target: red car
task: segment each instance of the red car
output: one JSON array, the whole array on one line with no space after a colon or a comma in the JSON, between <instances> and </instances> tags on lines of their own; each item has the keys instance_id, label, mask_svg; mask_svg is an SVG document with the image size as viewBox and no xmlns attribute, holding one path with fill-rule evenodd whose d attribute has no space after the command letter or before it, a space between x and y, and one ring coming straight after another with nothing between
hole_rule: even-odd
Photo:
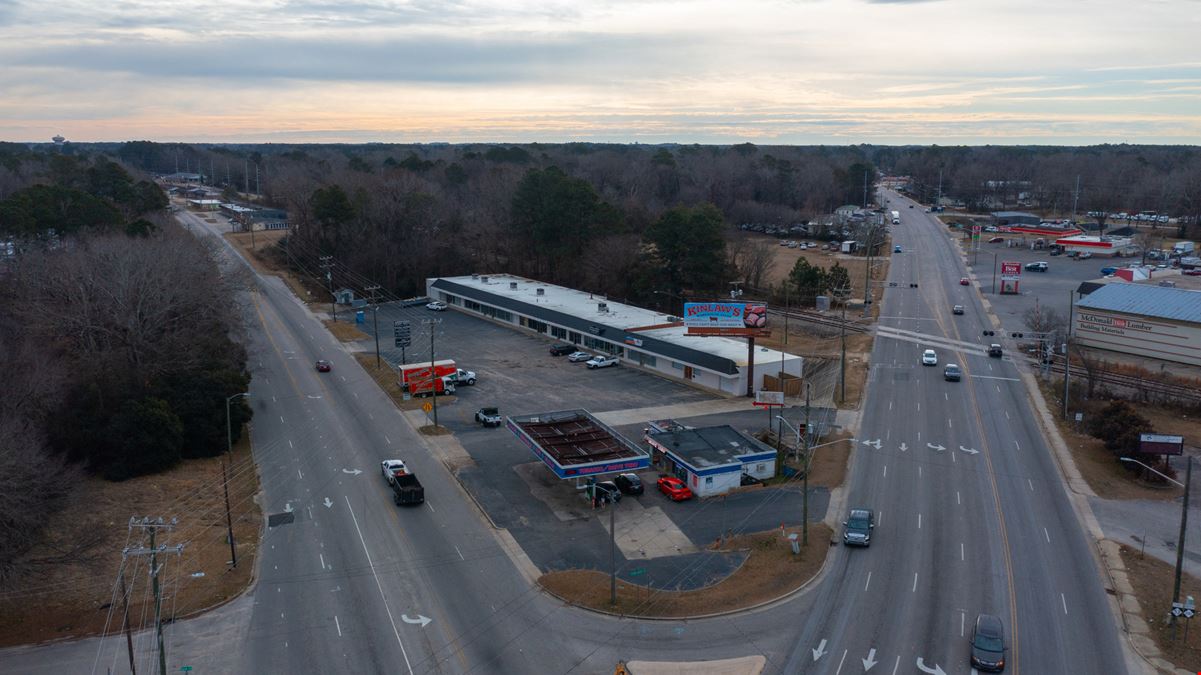
<instances>
[{"instance_id":1,"label":"red car","mask_svg":"<svg viewBox=\"0 0 1201 675\"><path fill-rule=\"evenodd\" d=\"M1181 272L1183 275L1194 276L1201 276L1201 268L1195 269L1185 270Z\"/></svg>"},{"instance_id":2,"label":"red car","mask_svg":"<svg viewBox=\"0 0 1201 675\"><path fill-rule=\"evenodd\" d=\"M965 286L970 284L970 282L969 278L965 277L964 277L959 280L960 285L965 285Z\"/></svg>"},{"instance_id":3,"label":"red car","mask_svg":"<svg viewBox=\"0 0 1201 675\"><path fill-rule=\"evenodd\" d=\"M330 372L332 367L329 361L323 360L318 360L316 363L316 370L319 372Z\"/></svg>"},{"instance_id":4,"label":"red car","mask_svg":"<svg viewBox=\"0 0 1201 675\"><path fill-rule=\"evenodd\" d=\"M678 478L670 476L663 476L658 479L657 484L660 491L674 501L686 500L692 498L693 494L686 484Z\"/></svg>"}]
</instances>

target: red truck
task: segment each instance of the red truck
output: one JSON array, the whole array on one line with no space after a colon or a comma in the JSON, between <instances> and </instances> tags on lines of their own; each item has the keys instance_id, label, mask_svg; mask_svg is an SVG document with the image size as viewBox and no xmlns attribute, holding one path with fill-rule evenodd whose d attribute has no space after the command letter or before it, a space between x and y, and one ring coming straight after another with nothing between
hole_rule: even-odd
<instances>
[{"instance_id":1,"label":"red truck","mask_svg":"<svg viewBox=\"0 0 1201 675\"><path fill-rule=\"evenodd\" d=\"M404 365L400 366L399 373L399 383L403 391L415 396L444 395L454 393L459 370L453 360L433 361L431 375L431 366L430 362Z\"/></svg>"}]
</instances>

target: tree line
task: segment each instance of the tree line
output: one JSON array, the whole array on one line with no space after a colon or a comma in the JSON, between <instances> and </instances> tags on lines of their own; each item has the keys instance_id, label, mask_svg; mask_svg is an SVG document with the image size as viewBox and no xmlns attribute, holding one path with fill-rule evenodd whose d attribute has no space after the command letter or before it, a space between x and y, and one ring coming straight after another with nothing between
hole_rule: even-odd
<instances>
[{"instance_id":1,"label":"tree line","mask_svg":"<svg viewBox=\"0 0 1201 675\"><path fill-rule=\"evenodd\" d=\"M191 457L213 456L226 450L225 397L245 391L249 381L244 348L235 340L241 327L231 309L234 286L218 272L215 252L169 221L163 209L167 200L152 182L136 179L109 157L7 156L0 147L0 162L16 167L25 185L12 185L0 202L0 369L6 374L0 405L0 582L11 578L14 563L33 541L48 512L86 471L115 481L160 471ZM240 398L231 409L235 434L251 414Z\"/></svg>"}]
</instances>

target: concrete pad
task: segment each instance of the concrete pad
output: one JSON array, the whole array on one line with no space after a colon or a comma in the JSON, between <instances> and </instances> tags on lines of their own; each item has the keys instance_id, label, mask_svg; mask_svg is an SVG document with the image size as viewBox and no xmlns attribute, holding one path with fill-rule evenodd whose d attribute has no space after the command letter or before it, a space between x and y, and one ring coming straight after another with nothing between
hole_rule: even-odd
<instances>
[{"instance_id":1,"label":"concrete pad","mask_svg":"<svg viewBox=\"0 0 1201 675\"><path fill-rule=\"evenodd\" d=\"M759 675L766 666L766 658L760 655L749 656L729 659L699 662L662 662L630 661L625 664L625 668L629 675Z\"/></svg>"},{"instance_id":2,"label":"concrete pad","mask_svg":"<svg viewBox=\"0 0 1201 675\"><path fill-rule=\"evenodd\" d=\"M512 468L528 487L532 496L546 505L559 521L565 522L588 519L594 515L591 505L583 490L578 490L572 480L560 480L542 463L536 461L515 465Z\"/></svg>"},{"instance_id":3,"label":"concrete pad","mask_svg":"<svg viewBox=\"0 0 1201 675\"><path fill-rule=\"evenodd\" d=\"M692 553L698 550L659 506L643 507L636 499L626 498L616 505L613 517L616 529L615 542L626 559L648 559ZM610 519L607 508L615 508L611 506L596 513L596 517L608 533Z\"/></svg>"}]
</instances>

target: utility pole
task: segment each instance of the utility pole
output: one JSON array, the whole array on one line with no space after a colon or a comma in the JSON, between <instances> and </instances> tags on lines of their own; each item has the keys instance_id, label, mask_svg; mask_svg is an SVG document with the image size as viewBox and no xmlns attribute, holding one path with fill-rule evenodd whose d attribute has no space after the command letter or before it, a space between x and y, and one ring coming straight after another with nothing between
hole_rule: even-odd
<instances>
[{"instance_id":1,"label":"utility pole","mask_svg":"<svg viewBox=\"0 0 1201 675\"><path fill-rule=\"evenodd\" d=\"M381 367L378 325L378 311L379 307L376 295L381 288L378 284L365 288L365 291L371 293L371 301L374 309L373 314L374 331L377 362L377 370Z\"/></svg>"},{"instance_id":2,"label":"utility pole","mask_svg":"<svg viewBox=\"0 0 1201 675\"><path fill-rule=\"evenodd\" d=\"M1182 569L1184 551L1191 480L1191 456L1186 455L1186 478L1183 498L1177 554L1173 595L1173 606L1179 602L1181 585ZM1173 628L1173 640L1175 639L1176 629L1176 617L1172 616L1171 621Z\"/></svg>"},{"instance_id":3,"label":"utility pole","mask_svg":"<svg viewBox=\"0 0 1201 675\"><path fill-rule=\"evenodd\" d=\"M261 189L260 176L259 165L256 161L256 170L255 174L256 180L256 192L255 190L256 200L261 194Z\"/></svg>"},{"instance_id":4,"label":"utility pole","mask_svg":"<svg viewBox=\"0 0 1201 675\"><path fill-rule=\"evenodd\" d=\"M806 412L805 427L803 438L805 453L805 470L803 478L803 500L802 547L807 546L808 538L808 506L809 502L808 481L808 477L811 465L810 446L810 385L806 381L806 399L805 408Z\"/></svg>"},{"instance_id":5,"label":"utility pole","mask_svg":"<svg viewBox=\"0 0 1201 675\"><path fill-rule=\"evenodd\" d=\"M438 427L437 398L438 393L435 378L435 340L436 326L441 323L441 319L425 319L422 323L429 326L431 352L430 359L430 380L432 401L432 409L434 426Z\"/></svg>"},{"instance_id":6,"label":"utility pole","mask_svg":"<svg viewBox=\"0 0 1201 675\"><path fill-rule=\"evenodd\" d=\"M847 296L849 293L850 288L843 288L839 294L842 301L841 340L840 375L840 393L839 397L840 403L845 401L846 361L846 310Z\"/></svg>"},{"instance_id":7,"label":"utility pole","mask_svg":"<svg viewBox=\"0 0 1201 675\"><path fill-rule=\"evenodd\" d=\"M131 675L136 675L135 661L133 651L131 632L129 621L128 596L125 585L124 559L119 577L120 589L122 597L123 611L123 628L126 638L129 664L131 671Z\"/></svg>"},{"instance_id":8,"label":"utility pole","mask_svg":"<svg viewBox=\"0 0 1201 675\"><path fill-rule=\"evenodd\" d=\"M146 548L125 548L122 555L150 555L150 571L155 607L155 626L159 656L159 669L160 675L166 675L166 657L162 632L162 601L159 580L160 567L156 555L171 553L178 554L182 553L183 545L168 546L156 544L156 537L158 529L172 530L178 521L174 518L169 522L165 522L161 517L154 519L146 516L140 520L131 517L129 524L131 530L136 527L149 531L150 545Z\"/></svg>"},{"instance_id":9,"label":"utility pole","mask_svg":"<svg viewBox=\"0 0 1201 675\"><path fill-rule=\"evenodd\" d=\"M244 183L245 191L249 196L249 182L248 163L248 159L244 157Z\"/></svg>"},{"instance_id":10,"label":"utility pole","mask_svg":"<svg viewBox=\"0 0 1201 675\"><path fill-rule=\"evenodd\" d=\"M1064 371L1063 418L1068 419L1069 412L1070 380L1070 341L1072 328L1072 324L1074 319L1074 302L1073 291L1069 290L1069 319L1064 344L1064 356L1065 360Z\"/></svg>"},{"instance_id":11,"label":"utility pole","mask_svg":"<svg viewBox=\"0 0 1201 675\"><path fill-rule=\"evenodd\" d=\"M616 605L616 577L615 554L615 520L616 502L608 489L605 490L609 497L610 521L610 557L611 579L611 605Z\"/></svg>"},{"instance_id":12,"label":"utility pole","mask_svg":"<svg viewBox=\"0 0 1201 675\"><path fill-rule=\"evenodd\" d=\"M335 322L337 321L336 308L336 297L333 290L332 277L331 269L333 266L332 260L333 256L319 256L320 267L324 270L327 282L327 287L331 297L331 314Z\"/></svg>"},{"instance_id":13,"label":"utility pole","mask_svg":"<svg viewBox=\"0 0 1201 675\"><path fill-rule=\"evenodd\" d=\"M237 562L235 541L232 529L232 521L229 497L227 467L232 449L232 431L230 409L230 405L233 399L244 396L249 398L249 393L239 393L226 398L227 436L227 452L222 465L225 505L227 520L227 534L230 547L232 567L236 568Z\"/></svg>"},{"instance_id":14,"label":"utility pole","mask_svg":"<svg viewBox=\"0 0 1201 675\"><path fill-rule=\"evenodd\" d=\"M1075 222L1076 218L1078 201L1080 185L1080 178L1079 173L1076 178L1076 182L1073 201L1072 214L1072 221Z\"/></svg>"}]
</instances>

